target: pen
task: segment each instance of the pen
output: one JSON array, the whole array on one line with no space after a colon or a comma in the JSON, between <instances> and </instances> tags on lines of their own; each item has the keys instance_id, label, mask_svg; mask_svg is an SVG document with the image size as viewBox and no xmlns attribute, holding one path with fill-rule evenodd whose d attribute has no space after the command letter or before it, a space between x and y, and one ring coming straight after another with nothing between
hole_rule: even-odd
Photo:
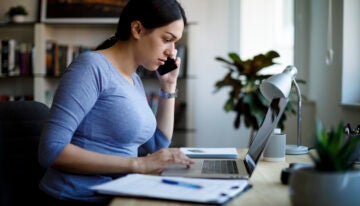
<instances>
[{"instance_id":1,"label":"pen","mask_svg":"<svg viewBox=\"0 0 360 206\"><path fill-rule=\"evenodd\" d=\"M202 186L195 184L184 182L178 181L167 179L162 179L162 183L173 185L185 187L189 188L200 189L202 188Z\"/></svg>"}]
</instances>

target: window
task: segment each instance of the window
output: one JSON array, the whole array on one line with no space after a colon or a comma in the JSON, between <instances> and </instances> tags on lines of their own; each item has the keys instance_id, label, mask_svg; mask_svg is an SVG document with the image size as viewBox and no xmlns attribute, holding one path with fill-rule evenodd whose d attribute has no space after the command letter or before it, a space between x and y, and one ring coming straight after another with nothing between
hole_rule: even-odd
<instances>
[{"instance_id":1,"label":"window","mask_svg":"<svg viewBox=\"0 0 360 206\"><path fill-rule=\"evenodd\" d=\"M344 13L343 24L343 46L342 85L342 105L360 106L360 47L360 38L359 40L360 32L360 1L356 0L348 0L344 2Z\"/></svg>"},{"instance_id":2,"label":"window","mask_svg":"<svg viewBox=\"0 0 360 206\"><path fill-rule=\"evenodd\" d=\"M278 64L263 70L262 73L271 74L281 73L287 65L292 65L294 61L294 21L293 17L294 11L294 4L293 0L241 0L240 11L240 57L245 60L261 53L264 53L270 50L276 50L280 55L280 57L275 59Z\"/></svg>"}]
</instances>

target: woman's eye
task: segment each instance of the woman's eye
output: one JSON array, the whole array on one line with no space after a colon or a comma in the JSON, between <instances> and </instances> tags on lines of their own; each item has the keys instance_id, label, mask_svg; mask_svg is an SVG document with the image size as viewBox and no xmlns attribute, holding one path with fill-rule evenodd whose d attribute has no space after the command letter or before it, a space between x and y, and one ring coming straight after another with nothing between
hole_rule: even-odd
<instances>
[{"instance_id":1,"label":"woman's eye","mask_svg":"<svg viewBox=\"0 0 360 206\"><path fill-rule=\"evenodd\" d=\"M163 38L164 42L173 42L174 40L175 39L171 36L164 36Z\"/></svg>"}]
</instances>

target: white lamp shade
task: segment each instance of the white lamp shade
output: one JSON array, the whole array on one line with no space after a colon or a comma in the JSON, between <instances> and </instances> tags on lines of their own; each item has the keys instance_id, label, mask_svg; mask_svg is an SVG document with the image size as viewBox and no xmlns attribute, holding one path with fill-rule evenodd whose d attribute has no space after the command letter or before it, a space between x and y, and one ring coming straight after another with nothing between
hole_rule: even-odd
<instances>
[{"instance_id":1,"label":"white lamp shade","mask_svg":"<svg viewBox=\"0 0 360 206\"><path fill-rule=\"evenodd\" d=\"M277 98L288 98L289 95L291 90L292 82L295 77L297 73L297 69L293 66L288 66L282 73L274 75L267 79L262 82L260 86L260 90L263 95L267 100L271 102L272 99Z\"/></svg>"}]
</instances>

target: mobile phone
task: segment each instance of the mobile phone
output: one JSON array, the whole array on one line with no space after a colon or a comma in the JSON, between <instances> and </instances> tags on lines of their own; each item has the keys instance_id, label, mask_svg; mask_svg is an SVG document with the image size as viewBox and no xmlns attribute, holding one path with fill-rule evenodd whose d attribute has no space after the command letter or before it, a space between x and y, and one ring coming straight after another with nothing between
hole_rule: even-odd
<instances>
[{"instance_id":1,"label":"mobile phone","mask_svg":"<svg viewBox=\"0 0 360 206\"><path fill-rule=\"evenodd\" d=\"M175 63L175 59L173 59L169 57L168 56L167 60L166 60L164 65L160 65L158 69L159 70L157 70L160 75L163 75L177 68L177 65Z\"/></svg>"}]
</instances>

